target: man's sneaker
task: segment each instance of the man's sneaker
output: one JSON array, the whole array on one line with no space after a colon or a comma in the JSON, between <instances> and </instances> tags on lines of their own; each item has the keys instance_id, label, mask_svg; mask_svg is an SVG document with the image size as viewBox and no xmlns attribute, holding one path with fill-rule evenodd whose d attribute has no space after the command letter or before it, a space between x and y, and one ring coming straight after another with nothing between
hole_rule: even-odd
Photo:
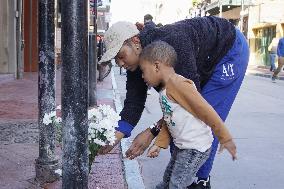
<instances>
[{"instance_id":1,"label":"man's sneaker","mask_svg":"<svg viewBox=\"0 0 284 189\"><path fill-rule=\"evenodd\" d=\"M271 79L273 83L276 83L277 76L272 75Z\"/></svg>"},{"instance_id":2,"label":"man's sneaker","mask_svg":"<svg viewBox=\"0 0 284 189\"><path fill-rule=\"evenodd\" d=\"M211 189L210 181L210 177L208 177L207 180L199 180L195 183L194 183L187 187L187 189Z\"/></svg>"}]
</instances>

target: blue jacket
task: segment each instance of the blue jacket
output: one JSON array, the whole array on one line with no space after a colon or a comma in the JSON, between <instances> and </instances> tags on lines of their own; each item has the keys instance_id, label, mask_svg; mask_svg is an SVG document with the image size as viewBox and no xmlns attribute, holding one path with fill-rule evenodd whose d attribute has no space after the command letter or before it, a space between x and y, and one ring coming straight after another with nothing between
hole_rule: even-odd
<instances>
[{"instance_id":1,"label":"blue jacket","mask_svg":"<svg viewBox=\"0 0 284 189\"><path fill-rule=\"evenodd\" d=\"M277 50L277 55L280 57L284 57L284 36L282 39L281 37L278 43Z\"/></svg>"}]
</instances>

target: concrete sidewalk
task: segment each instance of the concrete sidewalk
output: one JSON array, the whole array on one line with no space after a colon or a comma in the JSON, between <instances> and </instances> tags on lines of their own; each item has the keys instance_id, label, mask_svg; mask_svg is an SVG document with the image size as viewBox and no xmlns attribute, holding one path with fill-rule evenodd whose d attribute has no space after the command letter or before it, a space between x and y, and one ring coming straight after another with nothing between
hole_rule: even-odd
<instances>
[{"instance_id":1,"label":"concrete sidewalk","mask_svg":"<svg viewBox=\"0 0 284 189\"><path fill-rule=\"evenodd\" d=\"M35 175L35 160L38 156L38 127L37 123L38 107L37 84L38 77L37 73L25 74L24 79L20 80L6 79L9 77L0 77L0 156L1 160L0 165L0 189L33 189L42 188L34 181ZM127 188L127 184L125 180L121 149L119 145L110 154L103 156L98 156L93 164L92 171L89 177L89 188L104 189L122 189ZM108 104L114 107L114 95L112 85L111 74L102 82L97 84L98 98L98 104ZM60 72L57 72L56 88L57 106L60 102ZM61 180L56 182L47 184L43 188L54 189L61 188ZM61 150L59 147L55 150L59 160L61 161Z\"/></svg>"}]
</instances>

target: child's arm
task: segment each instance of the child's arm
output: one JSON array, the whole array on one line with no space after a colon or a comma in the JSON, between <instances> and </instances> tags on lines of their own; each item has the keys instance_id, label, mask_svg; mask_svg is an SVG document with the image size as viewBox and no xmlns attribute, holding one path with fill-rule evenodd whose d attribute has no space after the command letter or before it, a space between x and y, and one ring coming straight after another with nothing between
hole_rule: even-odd
<instances>
[{"instance_id":1,"label":"child's arm","mask_svg":"<svg viewBox=\"0 0 284 189\"><path fill-rule=\"evenodd\" d=\"M222 148L226 148L231 154L234 160L236 157L236 147L229 132L225 126L223 122L215 110L208 103L201 95L196 89L192 81L183 79L184 80L172 80L167 87L167 95L174 100L188 111L212 128L213 131L219 140L222 146Z\"/></svg>"}]
</instances>

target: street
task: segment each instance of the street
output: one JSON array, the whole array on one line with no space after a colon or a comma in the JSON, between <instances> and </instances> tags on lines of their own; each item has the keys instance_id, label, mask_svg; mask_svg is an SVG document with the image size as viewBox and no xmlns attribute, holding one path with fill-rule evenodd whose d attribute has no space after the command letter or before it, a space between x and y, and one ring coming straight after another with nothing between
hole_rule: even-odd
<instances>
[{"instance_id":1,"label":"street","mask_svg":"<svg viewBox=\"0 0 284 189\"><path fill-rule=\"evenodd\" d=\"M237 161L232 161L229 154L225 151L221 154L217 154L211 174L211 181L212 189L267 189L269 188L280 189L284 188L283 177L284 179L284 136L283 138L284 129L283 125L284 119L284 81L278 81L273 84L269 78L247 75L240 90L226 122L226 124L234 138L237 145L238 155ZM147 189L153 189L161 180L165 169L170 157L169 149L162 150L159 157L154 159L147 158L145 154L137 158L140 165L143 179ZM158 93L152 89L152 94L148 96L144 111L140 121L132 133L131 140L138 134L160 118L162 114L160 108L158 101ZM126 75L119 75L119 68L115 66L114 68L117 85L121 98L122 105L125 98L126 91L125 88Z\"/></svg>"}]
</instances>

